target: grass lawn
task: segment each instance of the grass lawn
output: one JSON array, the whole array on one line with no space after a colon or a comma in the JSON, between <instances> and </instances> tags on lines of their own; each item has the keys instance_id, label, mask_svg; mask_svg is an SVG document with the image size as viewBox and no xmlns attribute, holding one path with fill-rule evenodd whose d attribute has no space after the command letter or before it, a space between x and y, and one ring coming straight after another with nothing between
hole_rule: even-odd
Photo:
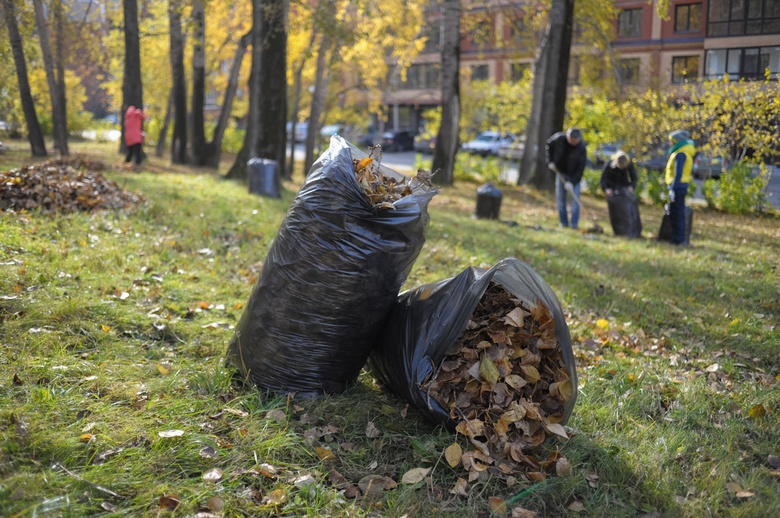
<instances>
[{"instance_id":1,"label":"grass lawn","mask_svg":"<svg viewBox=\"0 0 780 518\"><path fill-rule=\"evenodd\" d=\"M368 371L345 394L304 401L269 395L236 384L222 357L276 232L302 179L286 184L281 201L249 195L246 188L206 171L193 171L154 158L144 172L114 172L105 175L148 199L133 211L59 215L0 212L0 513L4 516L501 516L519 507L538 512L538 517L780 517L780 360L780 220L777 215L749 218L696 209L691 247L677 248L651 239L660 224L661 208L641 206L645 238L630 240L612 237L604 199L585 197L582 228L598 222L608 233L597 237L559 229L552 195L505 185L501 216L519 226L473 219L476 185L464 183L443 190L431 201L428 239L405 287L447 278L470 266L489 266L510 255L528 262L555 291L566 312L578 364L579 394L570 425L576 434L567 442L550 438L535 454L542 459L557 449L572 462L569 476L549 475L544 481L480 479L467 484L464 496L450 493L465 471L446 462L443 449L457 441L466 449L468 442L424 421L415 409L380 387ZM117 165L121 160L109 144L73 143L73 148ZM333 487L332 470L361 487L365 496L354 500ZM0 171L30 162L26 151L0 154ZM401 484L403 474L416 467L433 468L426 478L414 484Z\"/></svg>"}]
</instances>

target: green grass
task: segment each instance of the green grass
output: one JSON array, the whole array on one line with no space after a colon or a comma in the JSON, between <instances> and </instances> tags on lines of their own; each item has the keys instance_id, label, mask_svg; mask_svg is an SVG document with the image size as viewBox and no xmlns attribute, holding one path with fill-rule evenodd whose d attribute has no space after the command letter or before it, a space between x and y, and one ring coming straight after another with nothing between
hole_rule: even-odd
<instances>
[{"instance_id":1,"label":"green grass","mask_svg":"<svg viewBox=\"0 0 780 518\"><path fill-rule=\"evenodd\" d=\"M300 182L287 183L281 201L250 196L244 187L207 173L197 174L153 158L151 172L107 174L112 179L145 195L148 201L134 211L44 216L37 213L0 213L0 471L0 508L5 516L192 515L203 510L226 516L490 516L488 497L498 497L546 516L686 516L768 517L780 514L780 481L768 466L767 455L779 455L778 385L780 225L777 216L744 217L697 209L691 248L676 248L650 238L660 224L661 209L642 206L645 239L630 240L558 230L552 196L529 189L503 186L502 219L517 221L517 227L472 218L477 185L464 183L443 190L431 202L428 240L405 287L450 277L468 266L489 266L508 255L524 259L549 283L565 307L578 361L579 397L570 425L578 434L566 443L549 440L536 455L541 458L557 448L572 462L572 475L542 481L481 479L468 484L468 499L449 492L464 471L447 465L442 451L457 438L423 420L413 408L378 386L368 371L343 395L300 402L237 386L222 357L270 245ZM334 468L354 484L369 475L389 476L400 485L359 500L346 499L326 479ZM609 230L604 200L586 197L582 228L596 223ZM434 467L430 478L411 486L399 482L409 468ZM0 169L28 162L22 152L0 156ZM175 495L181 503L174 513L161 510L160 497ZM224 473L219 483L203 481L203 472L216 467ZM314 447L331 448L337 459L320 461ZM275 479L256 472L264 462L277 468ZM314 486L296 487L296 477L313 476ZM106 144L98 149L109 161L120 162ZM377 438L365 436L369 421L381 431ZM159 431L182 430L182 437L160 437ZM102 490L53 467L57 463ZM286 499L277 507L266 500L279 493ZM575 500L585 505L584 513L568 510ZM216 459L199 454L206 446L216 450ZM736 497L734 483L754 496Z\"/></svg>"}]
</instances>

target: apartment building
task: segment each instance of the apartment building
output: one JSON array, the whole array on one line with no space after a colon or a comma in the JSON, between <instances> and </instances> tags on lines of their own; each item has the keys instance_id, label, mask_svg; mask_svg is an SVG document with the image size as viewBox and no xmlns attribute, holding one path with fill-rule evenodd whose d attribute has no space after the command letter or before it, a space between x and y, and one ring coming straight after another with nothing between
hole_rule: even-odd
<instances>
[{"instance_id":1,"label":"apartment building","mask_svg":"<svg viewBox=\"0 0 780 518\"><path fill-rule=\"evenodd\" d=\"M614 25L616 38L610 43L617 59L621 83L634 88L657 87L677 92L685 82L722 78L727 72L730 79L763 79L767 67L774 78L780 77L780 0L672 0L667 19L658 17L655 4L642 0L614 0L620 11ZM462 74L473 79L487 79L496 82L519 79L524 71L532 66L535 49L525 46L522 11L504 8L471 9L468 14L477 20L462 24L461 62ZM428 44L407 72L407 77L388 98L388 105L392 107L390 124L397 127L418 127L423 109L440 103L438 36L438 14L434 12L429 17ZM577 42L576 26L569 74L570 84L578 84L581 73L580 64L585 53L593 51L593 47Z\"/></svg>"}]
</instances>

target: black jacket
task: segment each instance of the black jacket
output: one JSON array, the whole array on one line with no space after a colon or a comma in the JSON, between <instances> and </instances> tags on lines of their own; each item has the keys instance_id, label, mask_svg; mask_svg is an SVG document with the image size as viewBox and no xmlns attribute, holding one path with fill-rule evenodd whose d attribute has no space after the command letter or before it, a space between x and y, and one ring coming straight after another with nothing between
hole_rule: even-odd
<instances>
[{"instance_id":1,"label":"black jacket","mask_svg":"<svg viewBox=\"0 0 780 518\"><path fill-rule=\"evenodd\" d=\"M606 191L607 189L618 190L626 189L629 186L635 189L637 184L637 173L632 162L629 161L628 166L623 170L618 168L614 160L609 160L603 167L600 183L602 190Z\"/></svg>"},{"instance_id":2,"label":"black jacket","mask_svg":"<svg viewBox=\"0 0 780 518\"><path fill-rule=\"evenodd\" d=\"M581 181L586 163L586 146L584 140L581 139L577 146L572 146L568 143L565 132L558 132L548 139L546 145L546 159L548 164L551 162L555 163L560 173L569 181L573 184L577 184Z\"/></svg>"}]
</instances>

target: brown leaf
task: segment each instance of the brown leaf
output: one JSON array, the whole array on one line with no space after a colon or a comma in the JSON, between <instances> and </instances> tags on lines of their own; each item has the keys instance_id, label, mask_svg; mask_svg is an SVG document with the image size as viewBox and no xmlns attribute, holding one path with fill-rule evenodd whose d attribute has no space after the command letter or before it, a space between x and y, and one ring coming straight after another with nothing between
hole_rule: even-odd
<instances>
[{"instance_id":1,"label":"brown leaf","mask_svg":"<svg viewBox=\"0 0 780 518\"><path fill-rule=\"evenodd\" d=\"M209 482L217 482L223 478L223 471L218 468L212 468L203 473L202 477L204 481Z\"/></svg>"},{"instance_id":2,"label":"brown leaf","mask_svg":"<svg viewBox=\"0 0 780 518\"><path fill-rule=\"evenodd\" d=\"M450 491L451 495L452 494L463 496L468 496L467 488L468 484L466 480L462 478L458 478L456 482L454 487Z\"/></svg>"},{"instance_id":3,"label":"brown leaf","mask_svg":"<svg viewBox=\"0 0 780 518\"><path fill-rule=\"evenodd\" d=\"M379 437L381 433L379 429L374 425L373 421L369 421L366 428L365 433L365 435L369 438L375 438Z\"/></svg>"},{"instance_id":4,"label":"brown leaf","mask_svg":"<svg viewBox=\"0 0 780 518\"><path fill-rule=\"evenodd\" d=\"M571 465L568 459L562 456L562 457L558 459L555 466L556 470L556 474L560 477L568 477L571 473Z\"/></svg>"},{"instance_id":5,"label":"brown leaf","mask_svg":"<svg viewBox=\"0 0 780 518\"><path fill-rule=\"evenodd\" d=\"M748 415L751 418L757 418L766 416L767 412L766 408L761 404L757 404L750 409Z\"/></svg>"},{"instance_id":6,"label":"brown leaf","mask_svg":"<svg viewBox=\"0 0 780 518\"><path fill-rule=\"evenodd\" d=\"M484 434L484 423L477 419L472 420L459 422L456 426L456 431L461 434L469 437L480 436Z\"/></svg>"},{"instance_id":7,"label":"brown leaf","mask_svg":"<svg viewBox=\"0 0 780 518\"><path fill-rule=\"evenodd\" d=\"M260 463L258 467L259 472L266 477L272 479L276 477L277 472L277 468L270 464L266 463Z\"/></svg>"},{"instance_id":8,"label":"brown leaf","mask_svg":"<svg viewBox=\"0 0 780 518\"><path fill-rule=\"evenodd\" d=\"M180 502L177 495L164 495L159 498L159 507L164 510L170 511L174 511L178 506Z\"/></svg>"},{"instance_id":9,"label":"brown leaf","mask_svg":"<svg viewBox=\"0 0 780 518\"><path fill-rule=\"evenodd\" d=\"M565 430L563 426L557 423L553 423L546 422L544 425L545 429L549 432L559 436L568 440L569 437Z\"/></svg>"},{"instance_id":10,"label":"brown leaf","mask_svg":"<svg viewBox=\"0 0 780 518\"><path fill-rule=\"evenodd\" d=\"M585 510L585 507L583 503L579 501L573 501L568 507L568 509L574 512L581 512Z\"/></svg>"},{"instance_id":11,"label":"brown leaf","mask_svg":"<svg viewBox=\"0 0 780 518\"><path fill-rule=\"evenodd\" d=\"M282 489L276 489L267 494L263 500L263 503L274 506L278 506L285 502L287 497L286 494L286 490Z\"/></svg>"},{"instance_id":12,"label":"brown leaf","mask_svg":"<svg viewBox=\"0 0 780 518\"><path fill-rule=\"evenodd\" d=\"M315 452L321 460L335 460L336 458L331 449L327 448L319 447L314 447Z\"/></svg>"},{"instance_id":13,"label":"brown leaf","mask_svg":"<svg viewBox=\"0 0 780 518\"><path fill-rule=\"evenodd\" d=\"M736 493L737 498L748 498L754 496L754 491L744 490Z\"/></svg>"},{"instance_id":14,"label":"brown leaf","mask_svg":"<svg viewBox=\"0 0 780 518\"><path fill-rule=\"evenodd\" d=\"M526 316L530 316L530 313L524 310L520 307L516 307L506 315L505 319L506 323L518 328L524 327L524 319Z\"/></svg>"},{"instance_id":15,"label":"brown leaf","mask_svg":"<svg viewBox=\"0 0 780 518\"><path fill-rule=\"evenodd\" d=\"M536 518L537 514L535 511L528 510L520 507L517 507L512 510L511 518Z\"/></svg>"},{"instance_id":16,"label":"brown leaf","mask_svg":"<svg viewBox=\"0 0 780 518\"><path fill-rule=\"evenodd\" d=\"M198 452L201 457L215 459L216 459L218 455L217 451L212 447L208 446L203 448Z\"/></svg>"},{"instance_id":17,"label":"brown leaf","mask_svg":"<svg viewBox=\"0 0 780 518\"><path fill-rule=\"evenodd\" d=\"M287 417L284 411L279 409L268 412L266 415L267 418L274 420L281 423L286 421Z\"/></svg>"},{"instance_id":18,"label":"brown leaf","mask_svg":"<svg viewBox=\"0 0 780 518\"><path fill-rule=\"evenodd\" d=\"M523 373L523 377L530 383L535 383L539 381L541 377L538 371L534 366L528 365L522 365L521 370Z\"/></svg>"},{"instance_id":19,"label":"brown leaf","mask_svg":"<svg viewBox=\"0 0 780 518\"><path fill-rule=\"evenodd\" d=\"M564 401L569 401L573 394L573 388L570 379L567 378L563 381L557 384L557 389Z\"/></svg>"},{"instance_id":20,"label":"brown leaf","mask_svg":"<svg viewBox=\"0 0 780 518\"><path fill-rule=\"evenodd\" d=\"M506 514L506 504L505 500L498 497L488 497L488 506L490 511L495 514L502 515Z\"/></svg>"}]
</instances>

